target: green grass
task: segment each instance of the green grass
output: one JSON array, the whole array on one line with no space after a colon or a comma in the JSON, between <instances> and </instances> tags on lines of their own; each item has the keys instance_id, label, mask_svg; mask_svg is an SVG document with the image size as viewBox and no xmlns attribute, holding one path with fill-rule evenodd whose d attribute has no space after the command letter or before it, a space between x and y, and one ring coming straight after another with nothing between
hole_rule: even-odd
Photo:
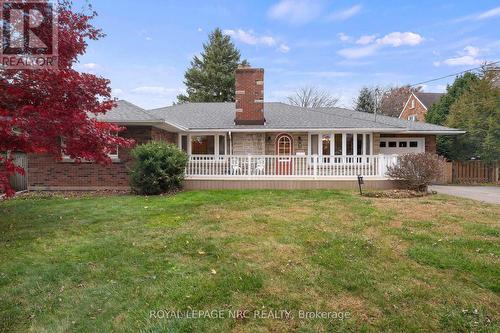
<instances>
[{"instance_id":1,"label":"green grass","mask_svg":"<svg viewBox=\"0 0 500 333\"><path fill-rule=\"evenodd\" d=\"M201 331L268 332L291 331L305 332L398 331L498 332L500 328L500 207L452 197L436 196L414 199L367 199L350 192L325 191L201 191L183 193L170 197L139 197L135 196L68 198L21 198L0 203L0 332L186 332ZM150 318L150 311L225 310L223 319L168 319ZM298 318L298 310L350 313L347 319ZM291 318L254 318L253 311L292 310ZM248 318L230 318L228 310L248 310Z\"/></svg>"}]
</instances>

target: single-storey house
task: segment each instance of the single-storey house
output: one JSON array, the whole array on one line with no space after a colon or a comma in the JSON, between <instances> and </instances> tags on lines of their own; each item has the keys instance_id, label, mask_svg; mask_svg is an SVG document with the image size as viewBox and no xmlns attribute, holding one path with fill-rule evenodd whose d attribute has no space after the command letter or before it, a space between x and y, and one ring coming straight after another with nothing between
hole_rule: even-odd
<instances>
[{"instance_id":1,"label":"single-storey house","mask_svg":"<svg viewBox=\"0 0 500 333\"><path fill-rule=\"evenodd\" d=\"M462 132L456 129L339 108L304 108L281 103L264 101L264 69L241 67L236 70L236 102L226 103L188 103L150 110L145 110L126 101L120 100L115 108L99 119L104 121L116 123L127 128L119 135L135 139L137 144L158 140L175 144L189 155L185 184L186 188L238 188L242 187L265 188L351 188L357 185L357 175L363 176L366 186L374 188L388 188L395 185L385 176L387 166L397 162L397 155L416 152L436 152L436 135L454 135ZM28 188L32 190L74 190L125 189L129 187L128 174L131 161L128 149L120 148L110 156L113 162L110 166L103 166L92 163L76 163L70 159L55 160L47 155L32 154L28 156Z\"/></svg>"},{"instance_id":2,"label":"single-storey house","mask_svg":"<svg viewBox=\"0 0 500 333\"><path fill-rule=\"evenodd\" d=\"M406 120L415 121L425 122L425 116L429 108L435 103L439 101L442 96L444 96L444 93L433 93L415 92L410 94L399 116L399 118Z\"/></svg>"}]
</instances>

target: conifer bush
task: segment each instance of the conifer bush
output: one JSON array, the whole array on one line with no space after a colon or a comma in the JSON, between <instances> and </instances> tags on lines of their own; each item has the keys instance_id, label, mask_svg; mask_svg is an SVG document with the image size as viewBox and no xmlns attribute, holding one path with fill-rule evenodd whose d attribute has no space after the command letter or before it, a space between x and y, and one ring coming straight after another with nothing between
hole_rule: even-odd
<instances>
[{"instance_id":1,"label":"conifer bush","mask_svg":"<svg viewBox=\"0 0 500 333\"><path fill-rule=\"evenodd\" d=\"M185 168L188 160L187 155L175 145L158 142L152 142L136 146L130 153L135 162L131 172L131 176L130 180L133 191L138 194L149 195L154 195L174 191L181 188L184 177Z\"/></svg>"}]
</instances>

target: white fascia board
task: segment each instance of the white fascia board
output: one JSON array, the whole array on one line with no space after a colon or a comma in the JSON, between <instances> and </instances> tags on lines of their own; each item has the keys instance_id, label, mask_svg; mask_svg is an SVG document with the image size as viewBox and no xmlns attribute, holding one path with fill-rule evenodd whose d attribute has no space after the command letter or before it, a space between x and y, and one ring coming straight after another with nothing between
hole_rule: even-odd
<instances>
[{"instance_id":1,"label":"white fascia board","mask_svg":"<svg viewBox=\"0 0 500 333\"><path fill-rule=\"evenodd\" d=\"M250 128L246 129L230 128L224 129L190 129L186 131L191 133L206 132L248 132L252 133L259 132L318 132L355 132L359 133L386 132L395 133L400 132L404 129L400 128L267 128L261 129L263 128L254 129Z\"/></svg>"},{"instance_id":2,"label":"white fascia board","mask_svg":"<svg viewBox=\"0 0 500 333\"><path fill-rule=\"evenodd\" d=\"M172 122L170 122L163 120L162 123L175 128L181 131L185 131L189 130L187 128Z\"/></svg>"},{"instance_id":3,"label":"white fascia board","mask_svg":"<svg viewBox=\"0 0 500 333\"><path fill-rule=\"evenodd\" d=\"M125 126L128 125L148 125L157 127L161 128L166 126L174 128L176 130L183 131L187 131L187 128L181 126L173 123L168 122L164 120L136 120L132 121L118 120L101 120L104 122L112 123Z\"/></svg>"},{"instance_id":4,"label":"white fascia board","mask_svg":"<svg viewBox=\"0 0 500 333\"><path fill-rule=\"evenodd\" d=\"M422 101L418 98L416 94L414 94L415 97L419 103L423 106L426 111L428 111L428 109Z\"/></svg>"},{"instance_id":5,"label":"white fascia board","mask_svg":"<svg viewBox=\"0 0 500 333\"><path fill-rule=\"evenodd\" d=\"M427 134L446 135L453 135L462 134L466 133L466 131L460 130L452 130L448 131L444 130L437 130L433 131L429 130L423 131L411 130L407 130L409 131L404 131L399 133L406 134Z\"/></svg>"},{"instance_id":6,"label":"white fascia board","mask_svg":"<svg viewBox=\"0 0 500 333\"><path fill-rule=\"evenodd\" d=\"M401 118L401 116L405 110L408 104L411 99L412 95L413 97L414 95L413 91L408 98L405 104L404 105L404 106L398 117L399 118Z\"/></svg>"},{"instance_id":7,"label":"white fascia board","mask_svg":"<svg viewBox=\"0 0 500 333\"><path fill-rule=\"evenodd\" d=\"M132 121L120 120L112 120L109 119L100 121L110 123L116 124L123 125L152 125L150 126L157 125L163 123L163 121L149 120L136 120Z\"/></svg>"}]
</instances>

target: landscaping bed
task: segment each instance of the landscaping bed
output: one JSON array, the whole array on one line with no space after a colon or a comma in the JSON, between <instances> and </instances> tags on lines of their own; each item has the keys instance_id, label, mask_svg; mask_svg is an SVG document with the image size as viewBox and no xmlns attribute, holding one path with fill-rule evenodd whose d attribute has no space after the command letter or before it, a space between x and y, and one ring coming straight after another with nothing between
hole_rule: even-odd
<instances>
[{"instance_id":1,"label":"landscaping bed","mask_svg":"<svg viewBox=\"0 0 500 333\"><path fill-rule=\"evenodd\" d=\"M376 198L393 198L397 199L406 198L416 198L423 197L434 193L423 192L421 191L408 190L396 189L395 190L375 191L369 191L363 192L363 196L367 197Z\"/></svg>"}]
</instances>

